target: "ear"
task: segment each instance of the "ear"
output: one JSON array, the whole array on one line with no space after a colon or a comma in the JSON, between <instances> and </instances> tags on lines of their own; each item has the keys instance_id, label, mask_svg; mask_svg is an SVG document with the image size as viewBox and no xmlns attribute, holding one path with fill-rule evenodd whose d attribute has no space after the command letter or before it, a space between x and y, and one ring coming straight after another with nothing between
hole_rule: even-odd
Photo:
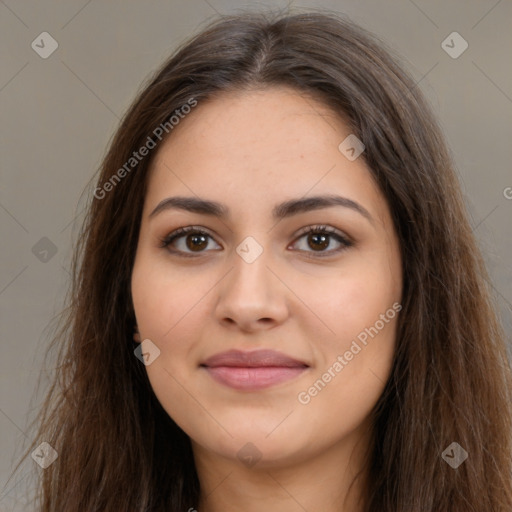
<instances>
[{"instance_id":1,"label":"ear","mask_svg":"<svg viewBox=\"0 0 512 512\"><path fill-rule=\"evenodd\" d=\"M134 327L133 340L139 343L141 342L140 332L139 334L138 326L136 324Z\"/></svg>"}]
</instances>

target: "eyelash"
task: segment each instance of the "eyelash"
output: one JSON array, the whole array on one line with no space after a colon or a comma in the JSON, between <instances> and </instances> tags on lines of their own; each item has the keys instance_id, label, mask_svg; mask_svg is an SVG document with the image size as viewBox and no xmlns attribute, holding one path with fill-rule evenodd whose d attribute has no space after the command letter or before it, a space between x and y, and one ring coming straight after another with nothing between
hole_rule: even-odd
<instances>
[{"instance_id":1,"label":"eyelash","mask_svg":"<svg viewBox=\"0 0 512 512\"><path fill-rule=\"evenodd\" d=\"M296 240L311 234L325 234L342 244L338 249L327 251L300 251L307 253L312 252L317 254L314 256L307 256L313 258L330 256L341 252L353 246L353 242L332 228L324 225L318 226L310 226L304 229L298 236ZM199 234L213 239L210 233L200 228L192 226L188 226L179 228L162 239L160 239L160 248L166 248L171 252L181 257L196 257L201 255L201 253L207 251L200 251L196 253L188 253L170 248L170 245L176 240L188 234Z\"/></svg>"}]
</instances>

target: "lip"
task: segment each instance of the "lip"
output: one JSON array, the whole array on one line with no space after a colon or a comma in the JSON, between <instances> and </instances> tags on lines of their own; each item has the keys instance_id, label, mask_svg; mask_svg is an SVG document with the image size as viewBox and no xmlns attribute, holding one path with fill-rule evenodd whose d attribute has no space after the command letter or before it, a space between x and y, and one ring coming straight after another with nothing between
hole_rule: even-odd
<instances>
[{"instance_id":1,"label":"lip","mask_svg":"<svg viewBox=\"0 0 512 512\"><path fill-rule=\"evenodd\" d=\"M304 362L273 350L259 350L248 352L237 350L231 350L214 355L204 361L201 365L213 379L222 384L238 390L253 391L270 387L294 378L306 371L310 367Z\"/></svg>"}]
</instances>

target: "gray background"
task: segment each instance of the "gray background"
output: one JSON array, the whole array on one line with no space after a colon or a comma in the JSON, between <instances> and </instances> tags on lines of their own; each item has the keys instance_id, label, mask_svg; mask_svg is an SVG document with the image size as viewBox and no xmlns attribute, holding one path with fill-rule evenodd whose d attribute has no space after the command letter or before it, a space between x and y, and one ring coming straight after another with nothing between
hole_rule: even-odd
<instances>
[{"instance_id":1,"label":"gray background","mask_svg":"<svg viewBox=\"0 0 512 512\"><path fill-rule=\"evenodd\" d=\"M31 476L42 470L28 457L18 474L8 481L13 463L31 440L26 428L43 396L49 379L45 375L37 385L48 334L48 324L61 308L69 279L70 247L81 221L84 204L79 198L98 166L121 116L147 78L182 40L200 29L214 17L243 9L256 10L265 6L299 12L313 8L328 8L347 14L349 18L377 34L397 52L430 101L439 118L455 160L474 229L489 268L499 308L510 344L512 328L511 216L512 210L512 122L512 92L510 58L512 46L512 2L508 0L428 0L281 2L238 2L230 0L116 1L112 0L34 1L0 0L1 68L0 72L1 144L1 173L0 220L2 243L0 294L2 322L2 355L0 362L0 510L22 510ZM441 48L441 42L455 30L470 44L467 50L454 60ZM30 43L46 30L60 45L52 55L43 60L32 48ZM45 236L56 247L56 254L36 257L32 248Z\"/></svg>"}]
</instances>

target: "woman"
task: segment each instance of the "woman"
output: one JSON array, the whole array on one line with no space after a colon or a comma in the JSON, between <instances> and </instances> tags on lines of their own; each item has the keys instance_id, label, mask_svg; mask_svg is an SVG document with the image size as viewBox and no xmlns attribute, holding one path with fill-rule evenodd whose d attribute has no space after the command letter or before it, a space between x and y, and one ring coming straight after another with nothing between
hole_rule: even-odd
<instances>
[{"instance_id":1,"label":"woman","mask_svg":"<svg viewBox=\"0 0 512 512\"><path fill-rule=\"evenodd\" d=\"M337 16L312 13L274 18L252 14L227 17L210 25L167 61L129 109L106 156L75 254L71 308L60 336L60 359L32 449L45 440L59 455L42 473L39 511L151 511L308 510L374 512L511 511L511 374L503 336L487 287L488 278L471 229L444 140L417 86L373 36Z\"/></svg>"}]
</instances>

